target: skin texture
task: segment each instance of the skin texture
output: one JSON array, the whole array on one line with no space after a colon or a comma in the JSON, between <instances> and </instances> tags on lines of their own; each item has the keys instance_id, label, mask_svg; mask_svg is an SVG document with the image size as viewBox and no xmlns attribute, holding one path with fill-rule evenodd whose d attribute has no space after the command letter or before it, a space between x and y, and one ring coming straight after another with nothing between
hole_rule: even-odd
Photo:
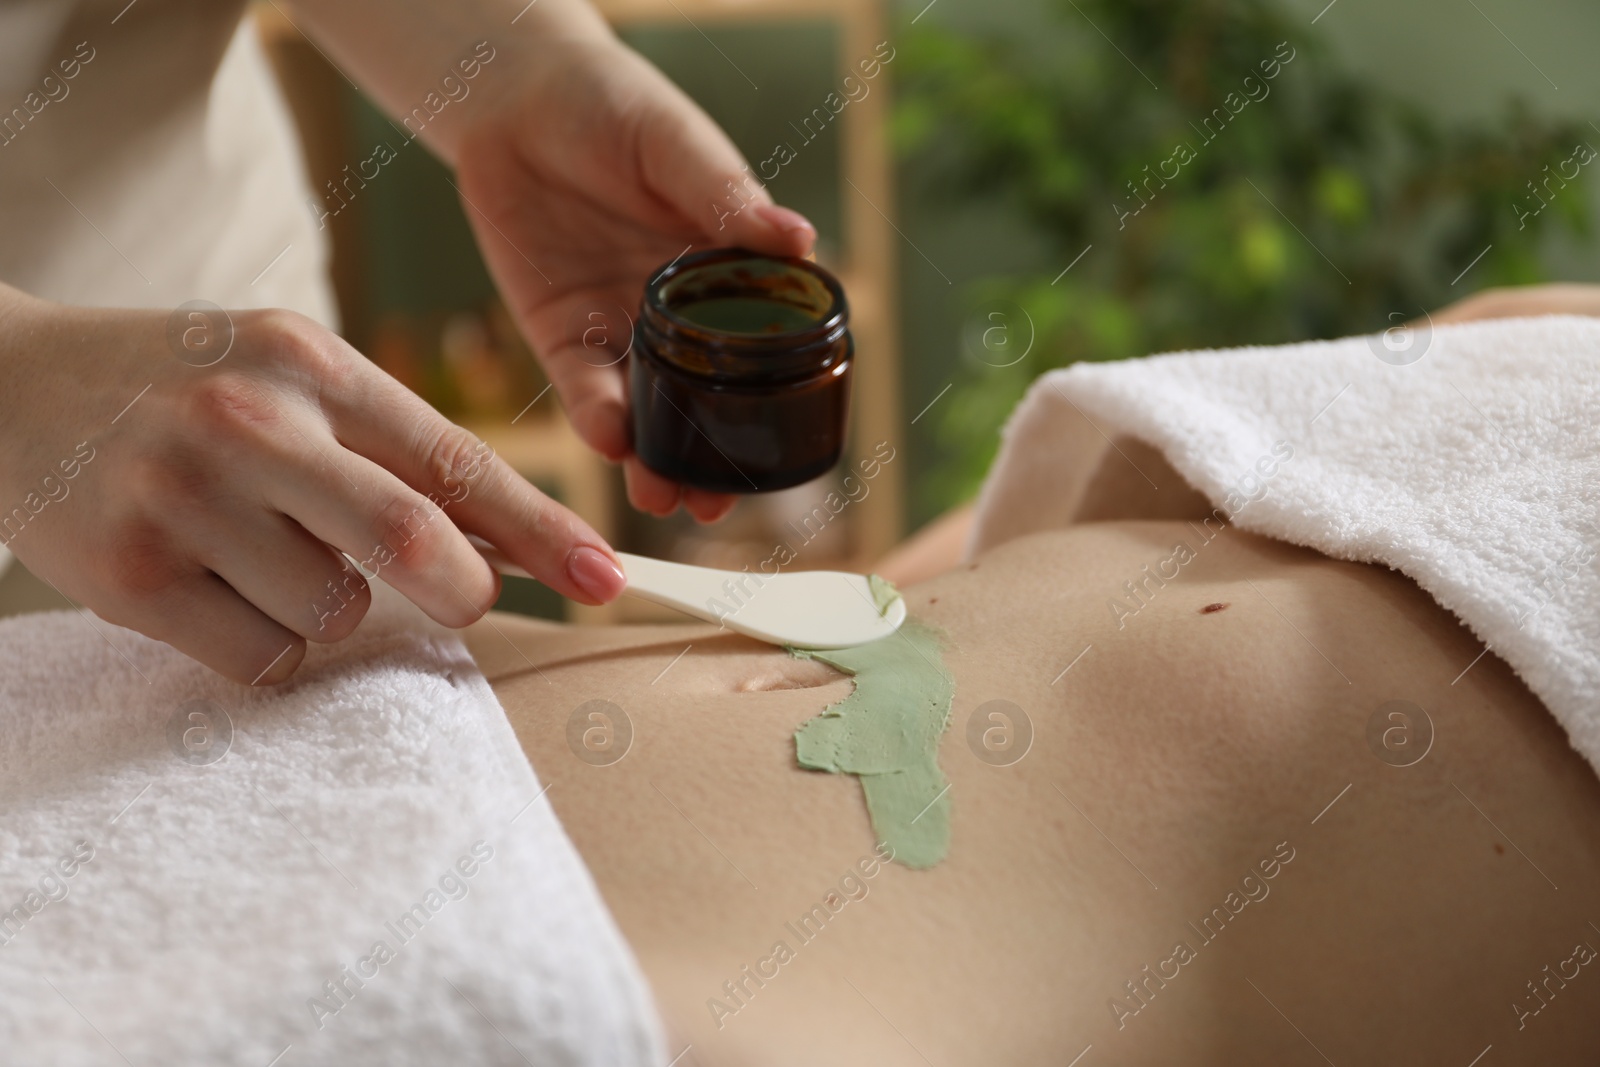
<instances>
[{"instance_id":1,"label":"skin texture","mask_svg":"<svg viewBox=\"0 0 1600 1067\"><path fill-rule=\"evenodd\" d=\"M953 567L960 559L972 527L974 516L974 505L968 504L952 510L932 521L894 548L877 563L876 568L882 578L899 586L910 585L933 578Z\"/></svg>"},{"instance_id":2,"label":"skin texture","mask_svg":"<svg viewBox=\"0 0 1600 1067\"><path fill-rule=\"evenodd\" d=\"M944 631L956 698L939 760L951 783L951 852L929 871L884 865L810 943L788 929L874 851L874 838L855 782L797 768L792 733L851 686L827 667L700 626L579 630L498 616L467 631L472 647L653 986L684 1064L1066 1064L1092 1043L1094 1064L1468 1063L1491 1043L1496 1064L1591 1064L1600 1056L1600 974L1586 967L1520 1030L1511 1005L1583 940L1600 948L1593 903L1600 888L1600 784L1549 716L1499 660L1482 646L1402 575L1226 530L1120 630L1105 605L1123 581L1166 553L1187 527L1159 521L1091 523L1014 540L936 579L903 589L913 615ZM598 697L624 708L635 734L625 757L606 767L580 761L567 745L567 720L579 703ZM981 761L966 741L970 717L991 700L1012 701L1033 724L1032 747L1011 767ZM1423 759L1395 767L1366 740L1375 711L1392 699L1426 708L1435 735ZM1110 1003L1148 965L1159 968L1183 939L1196 957L1119 1028ZM707 1007L782 939L794 955L730 1017ZM1188 925L1263 889L1207 944Z\"/></svg>"},{"instance_id":3,"label":"skin texture","mask_svg":"<svg viewBox=\"0 0 1600 1067\"><path fill-rule=\"evenodd\" d=\"M1484 319L1555 314L1600 316L1600 286L1574 283L1552 283L1522 287L1501 287L1482 290L1432 315L1434 324L1462 322Z\"/></svg>"}]
</instances>

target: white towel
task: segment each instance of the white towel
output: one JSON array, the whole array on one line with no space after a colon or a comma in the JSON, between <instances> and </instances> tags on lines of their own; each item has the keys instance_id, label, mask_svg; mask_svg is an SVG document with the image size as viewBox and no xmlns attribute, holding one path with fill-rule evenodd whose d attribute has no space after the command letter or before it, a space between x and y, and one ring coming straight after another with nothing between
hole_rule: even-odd
<instances>
[{"instance_id":1,"label":"white towel","mask_svg":"<svg viewBox=\"0 0 1600 1067\"><path fill-rule=\"evenodd\" d=\"M1600 577L1595 560L1600 544L1600 322L1589 318L1556 316L1479 322L1328 342L1167 355L1117 364L1080 364L1041 377L1013 415L980 502L974 546L1059 521L1064 494L1081 490L1086 475L1069 453L1128 436L1156 447L1176 471L1244 529L1322 551L1335 558L1388 564L1412 578L1508 663L1565 727L1575 748L1600 772Z\"/></svg>"},{"instance_id":2,"label":"white towel","mask_svg":"<svg viewBox=\"0 0 1600 1067\"><path fill-rule=\"evenodd\" d=\"M116 1063L266 1067L465 1064L662 1065L667 1061L646 985L576 851L560 826L490 688L457 638L367 620L349 642L314 649L291 684L255 691L226 682L159 642L67 611L0 621L0 1062L55 1067ZM199 699L226 711L233 732L224 756L225 721Z\"/></svg>"}]
</instances>

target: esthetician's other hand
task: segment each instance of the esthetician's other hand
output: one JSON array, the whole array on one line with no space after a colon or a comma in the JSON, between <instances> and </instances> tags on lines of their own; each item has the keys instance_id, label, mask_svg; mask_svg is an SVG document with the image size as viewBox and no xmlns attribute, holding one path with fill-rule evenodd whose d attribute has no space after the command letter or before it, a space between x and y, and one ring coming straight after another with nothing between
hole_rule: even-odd
<instances>
[{"instance_id":1,"label":"esthetician's other hand","mask_svg":"<svg viewBox=\"0 0 1600 1067\"><path fill-rule=\"evenodd\" d=\"M772 255L805 256L816 234L802 215L776 206L730 141L705 113L650 64L620 42L587 0L284 0L298 25L401 124L456 170L463 208L501 293L549 375L579 436L600 453L625 465L630 500L640 509L664 516L683 503L698 519L713 520L732 506L733 497L689 490L648 471L631 451L624 360L644 285L653 271L691 248L737 245Z\"/></svg>"},{"instance_id":2,"label":"esthetician's other hand","mask_svg":"<svg viewBox=\"0 0 1600 1067\"><path fill-rule=\"evenodd\" d=\"M606 31L542 50L520 70L518 87L479 114L459 142L456 163L465 209L500 289L554 384L577 432L601 454L624 463L630 501L641 510L664 516L681 503L702 522L721 517L735 498L683 487L650 471L631 453L624 355L645 282L655 269L693 248L736 245L772 255L801 256L810 251L816 232L801 215L775 205L720 128L662 74Z\"/></svg>"},{"instance_id":3,"label":"esthetician's other hand","mask_svg":"<svg viewBox=\"0 0 1600 1067\"><path fill-rule=\"evenodd\" d=\"M275 684L295 672L308 641L331 642L347 636L369 606L368 585L338 552L350 553L442 624L459 627L478 619L498 597L499 579L463 534L478 533L556 591L588 604L613 599L625 583L611 550L588 525L541 494L484 447L327 330L285 311L234 311L231 348L221 323L202 317L180 324L188 333L169 343L168 312L70 308L39 301L0 284L0 528L9 547L36 574L104 618L166 642L228 677L245 684Z\"/></svg>"}]
</instances>

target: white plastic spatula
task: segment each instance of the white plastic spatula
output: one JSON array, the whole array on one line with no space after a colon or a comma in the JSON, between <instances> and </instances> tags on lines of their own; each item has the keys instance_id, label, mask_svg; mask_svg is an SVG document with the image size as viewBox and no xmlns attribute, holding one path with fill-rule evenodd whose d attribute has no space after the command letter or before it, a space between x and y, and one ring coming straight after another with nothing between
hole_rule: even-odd
<instances>
[{"instance_id":1,"label":"white plastic spatula","mask_svg":"<svg viewBox=\"0 0 1600 1067\"><path fill-rule=\"evenodd\" d=\"M867 576L835 571L806 571L774 575L727 571L669 562L620 552L616 554L627 576L627 593L686 613L764 642L814 650L848 648L891 636L906 618L905 601L884 582L876 590ZM498 550L473 536L474 545L495 570L507 575L532 577ZM889 592L880 610L878 592Z\"/></svg>"}]
</instances>

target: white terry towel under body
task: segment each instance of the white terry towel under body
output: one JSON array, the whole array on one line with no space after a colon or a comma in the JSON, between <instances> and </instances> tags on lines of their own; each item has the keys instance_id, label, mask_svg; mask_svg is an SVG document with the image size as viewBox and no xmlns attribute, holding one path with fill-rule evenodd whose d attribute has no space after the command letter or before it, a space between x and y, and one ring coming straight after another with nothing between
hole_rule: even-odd
<instances>
[{"instance_id":1,"label":"white terry towel under body","mask_svg":"<svg viewBox=\"0 0 1600 1067\"><path fill-rule=\"evenodd\" d=\"M1600 772L1600 545L1600 320L1554 316L1478 322L1381 337L1168 355L1114 364L1079 364L1041 377L1013 415L980 501L972 548L1058 523L1067 497L1082 490L1083 470L1069 453L1122 437L1145 442L1243 529L1316 549L1338 559L1386 563L1412 578L1510 665L1567 730L1574 746Z\"/></svg>"},{"instance_id":2,"label":"white terry towel under body","mask_svg":"<svg viewBox=\"0 0 1600 1067\"><path fill-rule=\"evenodd\" d=\"M402 629L372 617L338 647L314 646L294 680L279 688L251 690L229 683L163 645L85 616L67 612L6 619L0 626L0 1056L7 1067L112 1065L472 1065L661 1066L667 1060L646 983L534 776L497 701L458 638Z\"/></svg>"}]
</instances>

